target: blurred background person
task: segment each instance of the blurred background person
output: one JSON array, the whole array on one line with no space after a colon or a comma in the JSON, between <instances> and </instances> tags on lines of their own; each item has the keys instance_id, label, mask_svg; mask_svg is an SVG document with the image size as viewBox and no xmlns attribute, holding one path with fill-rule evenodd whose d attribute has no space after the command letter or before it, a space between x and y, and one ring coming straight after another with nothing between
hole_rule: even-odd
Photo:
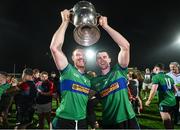
<instances>
[{"instance_id":1,"label":"blurred background person","mask_svg":"<svg viewBox=\"0 0 180 130\"><path fill-rule=\"evenodd\" d=\"M4 128L8 128L8 123L9 125L8 121L7 116L8 118L8 110L10 102L11 96L7 93L5 92L12 86L7 82L7 78L8 74L6 72L2 71L0 73L0 123L2 123Z\"/></svg>"},{"instance_id":2,"label":"blurred background person","mask_svg":"<svg viewBox=\"0 0 180 130\"><path fill-rule=\"evenodd\" d=\"M151 73L149 68L146 68L145 71L144 78L142 86L142 88L143 100L146 100L148 96L151 89L152 84L151 81L152 76L151 78Z\"/></svg>"},{"instance_id":3,"label":"blurred background person","mask_svg":"<svg viewBox=\"0 0 180 130\"><path fill-rule=\"evenodd\" d=\"M173 79L177 89L177 92L175 93L176 101L176 106L174 114L174 124L180 124L179 119L180 107L179 109L180 104L179 106L180 100L180 66L178 62L171 62L169 65L170 70L171 71L166 74L171 77Z\"/></svg>"},{"instance_id":4,"label":"blurred background person","mask_svg":"<svg viewBox=\"0 0 180 130\"><path fill-rule=\"evenodd\" d=\"M134 110L136 114L140 114L140 113L142 109L142 102L139 96L139 81L137 80L137 76L133 71L132 73L128 73L128 87L130 92L129 96L130 94L130 100L132 104Z\"/></svg>"},{"instance_id":5,"label":"blurred background person","mask_svg":"<svg viewBox=\"0 0 180 130\"><path fill-rule=\"evenodd\" d=\"M40 75L41 82L42 82L37 88L37 92L38 92L36 100L37 111L39 120L39 127L40 129L44 129L45 123L45 118L47 121L50 129L51 127L52 129L51 122L51 115L52 101L53 85L53 83L52 82L48 80L48 73L46 71L42 71Z\"/></svg>"},{"instance_id":6,"label":"blurred background person","mask_svg":"<svg viewBox=\"0 0 180 130\"><path fill-rule=\"evenodd\" d=\"M53 92L52 96L53 98L56 102L56 107L57 109L59 105L60 95L60 88L59 84L60 86L59 78L55 72L53 70L50 74L49 79L53 84L54 85L53 88Z\"/></svg>"},{"instance_id":7,"label":"blurred background person","mask_svg":"<svg viewBox=\"0 0 180 130\"><path fill-rule=\"evenodd\" d=\"M22 77L22 83L21 81L17 88L16 86L16 91L18 91L18 92L15 99L16 101L17 109L17 113L16 118L19 122L17 128L22 128L20 129L26 128L31 124L33 123L33 117L35 110L36 101L37 90L35 84L33 80L33 70L31 68L27 68L23 70Z\"/></svg>"},{"instance_id":8,"label":"blurred background person","mask_svg":"<svg viewBox=\"0 0 180 130\"><path fill-rule=\"evenodd\" d=\"M40 80L40 70L38 69L33 69L33 81L34 81L36 86L38 86L38 84Z\"/></svg>"}]
</instances>

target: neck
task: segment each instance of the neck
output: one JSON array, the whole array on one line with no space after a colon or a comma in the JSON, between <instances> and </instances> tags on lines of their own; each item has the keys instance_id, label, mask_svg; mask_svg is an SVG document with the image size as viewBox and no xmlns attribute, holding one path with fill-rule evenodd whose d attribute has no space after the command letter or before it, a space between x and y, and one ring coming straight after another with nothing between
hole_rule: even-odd
<instances>
[{"instance_id":1,"label":"neck","mask_svg":"<svg viewBox=\"0 0 180 130\"><path fill-rule=\"evenodd\" d=\"M79 72L83 74L85 71L85 67L80 67L82 68L77 68Z\"/></svg>"},{"instance_id":2,"label":"neck","mask_svg":"<svg viewBox=\"0 0 180 130\"><path fill-rule=\"evenodd\" d=\"M101 68L102 75L106 75L110 70L110 66L106 67L108 68L102 69Z\"/></svg>"},{"instance_id":3,"label":"neck","mask_svg":"<svg viewBox=\"0 0 180 130\"><path fill-rule=\"evenodd\" d=\"M171 72L175 75L178 75L180 73L178 72Z\"/></svg>"},{"instance_id":4,"label":"neck","mask_svg":"<svg viewBox=\"0 0 180 130\"><path fill-rule=\"evenodd\" d=\"M165 72L162 70L160 70L158 73Z\"/></svg>"}]
</instances>

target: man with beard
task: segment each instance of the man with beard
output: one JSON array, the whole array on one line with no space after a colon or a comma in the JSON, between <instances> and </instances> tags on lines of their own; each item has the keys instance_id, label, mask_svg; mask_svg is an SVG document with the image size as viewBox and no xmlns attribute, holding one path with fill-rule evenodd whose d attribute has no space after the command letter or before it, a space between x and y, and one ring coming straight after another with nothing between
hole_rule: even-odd
<instances>
[{"instance_id":1,"label":"man with beard","mask_svg":"<svg viewBox=\"0 0 180 130\"><path fill-rule=\"evenodd\" d=\"M103 128L108 129L139 129L139 126L136 120L135 114L131 105L128 95L127 76L127 68L129 63L130 51L130 46L128 41L118 32L109 26L107 21L107 17L101 16L99 20L99 23L102 27L112 38L117 44L121 50L120 51L118 55L118 63L112 68L111 69L110 62L111 64L111 59L107 51L103 50L98 52L96 56L96 61L101 71L101 75L98 76L93 79L92 80L92 85L99 95L100 98L102 102L103 112L102 119L103 123L102 121Z\"/></svg>"},{"instance_id":2,"label":"man with beard","mask_svg":"<svg viewBox=\"0 0 180 130\"><path fill-rule=\"evenodd\" d=\"M62 22L60 26L53 36L50 48L53 58L58 70L61 72L60 81L61 102L59 107L56 111L56 115L52 122L53 128L58 129L87 129L86 116L86 110L87 104L90 85L90 80L84 75L85 69L85 64L84 53L83 49L78 48L74 50L72 54L72 58L74 65L74 66L69 63L66 56L65 55L62 50L62 45L63 47L65 33L69 23L70 19L70 11L66 10L65 10L61 12Z\"/></svg>"}]
</instances>

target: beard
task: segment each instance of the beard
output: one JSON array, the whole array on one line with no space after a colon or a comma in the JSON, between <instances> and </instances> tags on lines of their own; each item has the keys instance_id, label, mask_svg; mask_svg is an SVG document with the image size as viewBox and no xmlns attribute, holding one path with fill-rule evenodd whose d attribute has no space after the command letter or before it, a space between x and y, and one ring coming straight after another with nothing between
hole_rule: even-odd
<instances>
[{"instance_id":1,"label":"beard","mask_svg":"<svg viewBox=\"0 0 180 130\"><path fill-rule=\"evenodd\" d=\"M110 64L109 66L106 62L105 64L99 64L99 65L102 70L106 70L105 69L109 68Z\"/></svg>"},{"instance_id":2,"label":"beard","mask_svg":"<svg viewBox=\"0 0 180 130\"><path fill-rule=\"evenodd\" d=\"M84 68L85 66L85 60L83 59L78 59L75 65L79 68Z\"/></svg>"}]
</instances>

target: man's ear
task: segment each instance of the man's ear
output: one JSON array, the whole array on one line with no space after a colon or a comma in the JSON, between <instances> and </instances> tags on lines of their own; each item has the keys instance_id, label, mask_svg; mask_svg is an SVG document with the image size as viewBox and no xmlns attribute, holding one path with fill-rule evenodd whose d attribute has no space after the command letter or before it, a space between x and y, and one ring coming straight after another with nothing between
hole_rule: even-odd
<instances>
[{"instance_id":1,"label":"man's ear","mask_svg":"<svg viewBox=\"0 0 180 130\"><path fill-rule=\"evenodd\" d=\"M74 56L71 57L73 62L74 62Z\"/></svg>"},{"instance_id":2,"label":"man's ear","mask_svg":"<svg viewBox=\"0 0 180 130\"><path fill-rule=\"evenodd\" d=\"M109 58L109 63L111 63L111 58Z\"/></svg>"}]
</instances>

